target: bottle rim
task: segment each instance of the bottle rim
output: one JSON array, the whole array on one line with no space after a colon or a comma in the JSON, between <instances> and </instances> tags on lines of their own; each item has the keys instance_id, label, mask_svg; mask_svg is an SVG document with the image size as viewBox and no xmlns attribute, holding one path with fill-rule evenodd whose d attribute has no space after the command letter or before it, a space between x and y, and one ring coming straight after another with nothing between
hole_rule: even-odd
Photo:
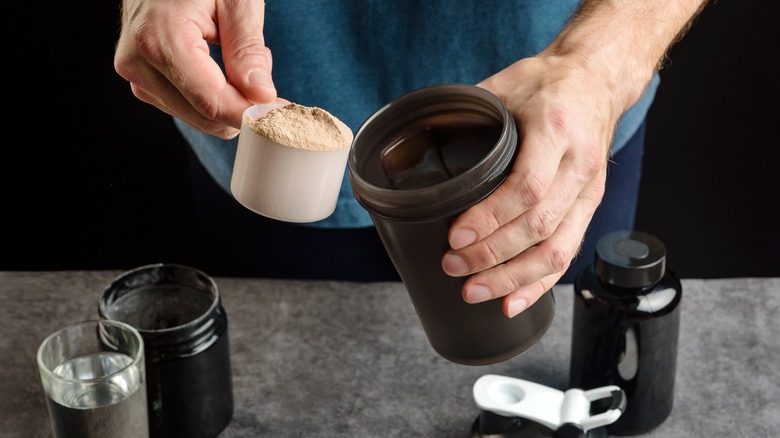
<instances>
[{"instance_id":1,"label":"bottle rim","mask_svg":"<svg viewBox=\"0 0 780 438\"><path fill-rule=\"evenodd\" d=\"M125 272L114 278L104 290L99 303L99 314L102 319L113 320L110 306L120 298L138 287L157 284L175 277L177 281L186 281L193 280L194 284L182 283L182 284L211 292L212 300L208 308L195 318L185 323L172 327L153 329L135 327L145 341L148 356L154 356L154 352L166 356L171 355L179 357L194 355L206 349L216 341L221 327L226 326L226 314L222 306L220 293L215 280L200 270L186 265L171 263L157 263L138 267ZM176 274L185 274L184 277Z\"/></svg>"},{"instance_id":2,"label":"bottle rim","mask_svg":"<svg viewBox=\"0 0 780 438\"><path fill-rule=\"evenodd\" d=\"M506 177L510 164L516 155L518 134L513 116L498 97L488 90L473 85L455 83L429 86L409 92L384 105L363 122L355 135L348 159L348 169L354 193L359 203L372 213L390 218L429 218L433 216L444 216L482 199L495 189ZM486 155L466 171L446 181L423 188L398 190L374 185L361 176L361 158L369 152L386 145L375 142L403 128L407 122L436 113L461 109L475 109L501 123L502 127L495 144Z\"/></svg>"}]
</instances>

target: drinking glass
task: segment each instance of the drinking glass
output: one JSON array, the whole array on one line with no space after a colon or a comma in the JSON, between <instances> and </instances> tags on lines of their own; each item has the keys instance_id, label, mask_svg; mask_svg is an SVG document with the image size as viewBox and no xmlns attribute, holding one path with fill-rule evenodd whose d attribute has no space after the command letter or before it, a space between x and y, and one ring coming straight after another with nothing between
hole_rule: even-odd
<instances>
[{"instance_id":1,"label":"drinking glass","mask_svg":"<svg viewBox=\"0 0 780 438\"><path fill-rule=\"evenodd\" d=\"M37 355L37 362L55 438L81 437L86 438L145 438L149 436L145 374L144 343L139 333L131 326L121 322L92 320L77 323L63 328L48 336L40 345Z\"/></svg>"}]
</instances>

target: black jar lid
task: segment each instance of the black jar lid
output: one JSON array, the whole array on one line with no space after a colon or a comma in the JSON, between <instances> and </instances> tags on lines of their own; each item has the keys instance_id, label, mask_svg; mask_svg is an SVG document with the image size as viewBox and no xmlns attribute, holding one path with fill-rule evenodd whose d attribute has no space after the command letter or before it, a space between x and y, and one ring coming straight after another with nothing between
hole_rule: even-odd
<instances>
[{"instance_id":1,"label":"black jar lid","mask_svg":"<svg viewBox=\"0 0 780 438\"><path fill-rule=\"evenodd\" d=\"M638 288L651 286L661 280L665 272L666 249L664 244L653 235L639 231L623 231L610 232L599 239L596 250L595 267L598 278L604 283L620 287L633 288Z\"/></svg>"}]
</instances>

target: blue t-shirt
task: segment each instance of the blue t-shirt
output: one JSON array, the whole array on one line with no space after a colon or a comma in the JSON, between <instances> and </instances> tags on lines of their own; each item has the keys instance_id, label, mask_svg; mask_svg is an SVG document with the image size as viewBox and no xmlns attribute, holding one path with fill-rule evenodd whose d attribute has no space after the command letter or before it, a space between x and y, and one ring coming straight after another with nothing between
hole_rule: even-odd
<instances>
[{"instance_id":1,"label":"blue t-shirt","mask_svg":"<svg viewBox=\"0 0 780 438\"><path fill-rule=\"evenodd\" d=\"M577 9L580 0L472 1L430 0L422 1L351 0L308 1L267 0L265 11L264 38L273 55L273 79L279 96L299 104L323 108L344 122L355 132L363 121L389 101L407 92L426 86L447 83L475 84L522 58L535 55L547 46L562 29ZM176 119L176 125L210 174L228 193L238 139L224 140L201 133ZM336 210L329 218L308 225L322 227L357 228L373 225L368 215L353 195L349 179L345 174ZM645 117L659 82L657 73L640 100L622 116L614 138L612 150L615 154L634 133ZM214 46L213 55L219 60L219 48Z\"/></svg>"}]
</instances>

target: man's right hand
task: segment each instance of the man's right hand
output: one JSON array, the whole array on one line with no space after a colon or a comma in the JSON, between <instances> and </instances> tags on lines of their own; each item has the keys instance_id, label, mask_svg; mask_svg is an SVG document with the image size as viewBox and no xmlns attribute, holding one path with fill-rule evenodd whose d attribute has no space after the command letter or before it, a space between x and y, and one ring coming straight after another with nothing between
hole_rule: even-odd
<instances>
[{"instance_id":1,"label":"man's right hand","mask_svg":"<svg viewBox=\"0 0 780 438\"><path fill-rule=\"evenodd\" d=\"M271 75L272 58L263 38L264 2L253 0L123 0L120 35L115 54L114 65L118 74L130 82L133 94L139 99L183 121L198 130L225 139L238 136L243 111L254 103L267 103L277 98ZM220 44L227 77L209 54L208 43Z\"/></svg>"}]
</instances>

